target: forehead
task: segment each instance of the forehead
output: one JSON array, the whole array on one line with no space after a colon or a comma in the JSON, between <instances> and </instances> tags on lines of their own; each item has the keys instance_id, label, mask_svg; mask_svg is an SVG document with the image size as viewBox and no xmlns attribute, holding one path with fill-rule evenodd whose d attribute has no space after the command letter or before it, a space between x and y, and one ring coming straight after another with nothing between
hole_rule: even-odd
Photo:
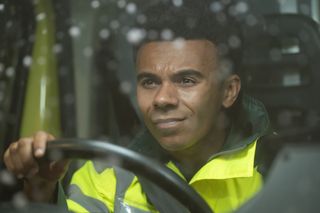
<instances>
[{"instance_id":1,"label":"forehead","mask_svg":"<svg viewBox=\"0 0 320 213\"><path fill-rule=\"evenodd\" d=\"M159 67L171 67L174 69L184 68L205 69L209 67L215 66L217 59L217 54L215 45L211 42L206 40L178 40L174 41L159 41L146 43L142 45L138 52L137 57L137 65L138 71L141 69L153 69Z\"/></svg>"}]
</instances>

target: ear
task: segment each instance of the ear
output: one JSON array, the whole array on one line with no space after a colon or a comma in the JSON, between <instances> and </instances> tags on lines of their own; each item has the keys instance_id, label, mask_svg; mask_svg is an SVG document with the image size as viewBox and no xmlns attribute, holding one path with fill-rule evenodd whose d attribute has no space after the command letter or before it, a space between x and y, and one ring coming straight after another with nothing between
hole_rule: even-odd
<instances>
[{"instance_id":1,"label":"ear","mask_svg":"<svg viewBox=\"0 0 320 213\"><path fill-rule=\"evenodd\" d=\"M226 108L227 108L231 107L238 97L241 87L241 81L239 76L235 74L231 75L225 80L224 85L224 95L222 105Z\"/></svg>"}]
</instances>

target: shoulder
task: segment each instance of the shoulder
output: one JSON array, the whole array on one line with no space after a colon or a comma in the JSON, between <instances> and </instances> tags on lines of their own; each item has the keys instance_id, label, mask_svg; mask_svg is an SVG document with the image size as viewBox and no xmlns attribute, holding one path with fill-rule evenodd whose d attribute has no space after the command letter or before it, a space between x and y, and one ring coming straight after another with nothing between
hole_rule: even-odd
<instances>
[{"instance_id":1,"label":"shoulder","mask_svg":"<svg viewBox=\"0 0 320 213\"><path fill-rule=\"evenodd\" d=\"M256 148L255 161L255 167L257 168L258 172L262 174L264 178L267 176L272 164L273 163L278 151L272 145L268 139L268 135L262 137L258 140Z\"/></svg>"}]
</instances>

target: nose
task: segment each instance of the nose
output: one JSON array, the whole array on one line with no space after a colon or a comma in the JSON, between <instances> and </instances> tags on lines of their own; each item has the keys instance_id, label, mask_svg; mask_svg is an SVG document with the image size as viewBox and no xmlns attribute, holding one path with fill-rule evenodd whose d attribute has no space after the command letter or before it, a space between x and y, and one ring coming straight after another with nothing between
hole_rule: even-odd
<instances>
[{"instance_id":1,"label":"nose","mask_svg":"<svg viewBox=\"0 0 320 213\"><path fill-rule=\"evenodd\" d=\"M153 105L156 109L167 110L174 108L178 105L179 101L178 94L176 89L175 86L169 83L165 83L165 81L159 88L156 94L155 95L153 102Z\"/></svg>"}]
</instances>

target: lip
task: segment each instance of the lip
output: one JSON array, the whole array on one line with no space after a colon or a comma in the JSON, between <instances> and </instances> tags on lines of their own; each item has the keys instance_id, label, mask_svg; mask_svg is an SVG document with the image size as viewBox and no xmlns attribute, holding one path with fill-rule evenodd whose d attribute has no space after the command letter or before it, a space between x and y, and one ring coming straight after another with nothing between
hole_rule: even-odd
<instances>
[{"instance_id":1,"label":"lip","mask_svg":"<svg viewBox=\"0 0 320 213\"><path fill-rule=\"evenodd\" d=\"M162 129L167 129L174 128L181 124L185 119L186 118L162 118L160 119L154 119L153 122L156 126L157 128Z\"/></svg>"}]
</instances>

